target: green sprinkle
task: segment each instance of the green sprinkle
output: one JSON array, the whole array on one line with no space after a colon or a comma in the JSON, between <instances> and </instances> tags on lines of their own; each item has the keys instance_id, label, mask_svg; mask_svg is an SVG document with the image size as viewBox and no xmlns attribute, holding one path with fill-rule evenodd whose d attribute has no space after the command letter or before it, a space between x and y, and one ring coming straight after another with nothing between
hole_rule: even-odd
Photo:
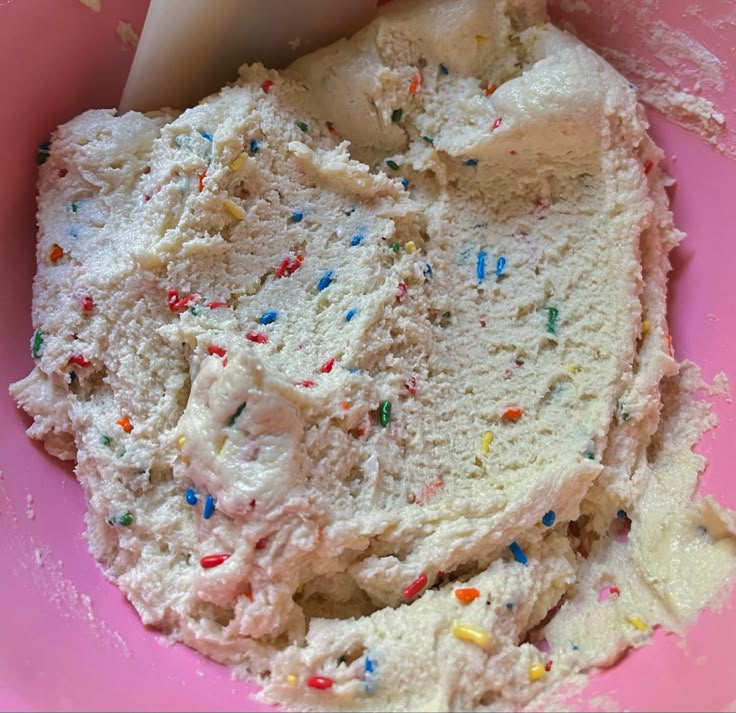
<instances>
[{"instance_id":1,"label":"green sprinkle","mask_svg":"<svg viewBox=\"0 0 736 713\"><path fill-rule=\"evenodd\" d=\"M133 521L132 515L130 513L126 513L120 517L118 522L122 526L127 527L131 525Z\"/></svg>"},{"instance_id":2,"label":"green sprinkle","mask_svg":"<svg viewBox=\"0 0 736 713\"><path fill-rule=\"evenodd\" d=\"M389 423L391 416L391 412L392 406L391 402L386 400L380 402L379 411L379 419L381 426L386 427Z\"/></svg>"},{"instance_id":3,"label":"green sprinkle","mask_svg":"<svg viewBox=\"0 0 736 713\"><path fill-rule=\"evenodd\" d=\"M434 140L432 137L426 136L422 136L421 138L426 142L432 145Z\"/></svg>"},{"instance_id":4,"label":"green sprinkle","mask_svg":"<svg viewBox=\"0 0 736 713\"><path fill-rule=\"evenodd\" d=\"M230 420L228 425L231 427L235 424L236 421L243 411L246 406L247 402L243 402L238 408L233 415Z\"/></svg>"},{"instance_id":5,"label":"green sprinkle","mask_svg":"<svg viewBox=\"0 0 736 713\"><path fill-rule=\"evenodd\" d=\"M100 443L105 446L109 447L111 442L111 439L106 435L102 435L100 438Z\"/></svg>"},{"instance_id":6,"label":"green sprinkle","mask_svg":"<svg viewBox=\"0 0 736 713\"><path fill-rule=\"evenodd\" d=\"M450 319L451 315L451 311L447 311L443 313L442 318L445 319Z\"/></svg>"},{"instance_id":7,"label":"green sprinkle","mask_svg":"<svg viewBox=\"0 0 736 713\"><path fill-rule=\"evenodd\" d=\"M73 213L77 213L78 211L78 203L76 202L72 202L70 205L71 210Z\"/></svg>"},{"instance_id":8,"label":"green sprinkle","mask_svg":"<svg viewBox=\"0 0 736 713\"><path fill-rule=\"evenodd\" d=\"M36 162L39 166L45 163L48 158L49 158L49 154L48 153L43 151L39 151L36 155Z\"/></svg>"},{"instance_id":9,"label":"green sprinkle","mask_svg":"<svg viewBox=\"0 0 736 713\"><path fill-rule=\"evenodd\" d=\"M586 457L591 460L594 460L595 456L595 454L594 452L589 450L589 451L586 452Z\"/></svg>"},{"instance_id":10,"label":"green sprinkle","mask_svg":"<svg viewBox=\"0 0 736 713\"><path fill-rule=\"evenodd\" d=\"M552 334L556 334L557 322L559 311L556 307L548 307L547 332Z\"/></svg>"},{"instance_id":11,"label":"green sprinkle","mask_svg":"<svg viewBox=\"0 0 736 713\"><path fill-rule=\"evenodd\" d=\"M44 339L44 335L40 330L36 330L33 336L32 341L32 350L31 348L33 358L40 358L42 351Z\"/></svg>"},{"instance_id":12,"label":"green sprinkle","mask_svg":"<svg viewBox=\"0 0 736 713\"><path fill-rule=\"evenodd\" d=\"M390 159L389 158L386 162L387 166L391 169L395 171L399 170L399 165L394 160Z\"/></svg>"},{"instance_id":13,"label":"green sprinkle","mask_svg":"<svg viewBox=\"0 0 736 713\"><path fill-rule=\"evenodd\" d=\"M398 253L400 249L400 245L398 242L394 242L390 244L390 249Z\"/></svg>"},{"instance_id":14,"label":"green sprinkle","mask_svg":"<svg viewBox=\"0 0 736 713\"><path fill-rule=\"evenodd\" d=\"M308 124L302 121L299 121L295 123L302 132L307 132L308 130Z\"/></svg>"},{"instance_id":15,"label":"green sprinkle","mask_svg":"<svg viewBox=\"0 0 736 713\"><path fill-rule=\"evenodd\" d=\"M391 119L392 123L398 123L401 119L403 115L403 109L399 108L392 110Z\"/></svg>"}]
</instances>

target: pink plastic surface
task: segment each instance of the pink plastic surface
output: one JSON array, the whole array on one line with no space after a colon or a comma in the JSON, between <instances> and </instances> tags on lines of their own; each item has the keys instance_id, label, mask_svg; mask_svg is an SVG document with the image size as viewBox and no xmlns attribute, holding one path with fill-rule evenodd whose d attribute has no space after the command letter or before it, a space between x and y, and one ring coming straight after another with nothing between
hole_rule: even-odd
<instances>
[{"instance_id":1,"label":"pink plastic surface","mask_svg":"<svg viewBox=\"0 0 736 713\"><path fill-rule=\"evenodd\" d=\"M0 572L0 709L267 710L250 699L251 685L230 680L229 672L181 646L163 647L156 632L146 630L118 590L106 581L88 554L83 538L83 496L70 471L23 435L27 422L2 387L0 391ZM0 293L4 337L0 368L3 384L24 376L33 365L29 354L31 281L34 272L36 148L55 126L87 108L114 106L119 99L133 51L123 47L113 29L120 18L141 30L146 1L102 0L102 12L97 15L74 0L7 0L0 5L0 47L4 48L0 76L3 100L0 134L4 142L0 203L3 230ZM732 381L736 376L736 310L733 306L736 245L731 220L736 164L685 131L653 115L653 137L667 150L667 167L678 181L673 205L678 225L690 235L674 256L676 272L671 282L670 314L677 356L695 359L708 379L723 369ZM676 638L657 634L655 643L629 655L612 670L596 676L584 695L582 707L593 707L596 696L609 696L621 706L641 710L724 710L736 701L733 655L736 627L733 600L717 614L706 612L688 635L686 647ZM734 405L715 399L719 428L698 446L711 460L702 487L736 509L736 482L731 475L736 448ZM736 24L709 29L685 10L692 2L663 1L667 22L687 30L727 62L726 80L734 80ZM626 47L627 33L607 36L609 3L588 3L602 14L570 13L569 17L586 37L613 47ZM714 15L733 3L701 0L704 16ZM736 81L730 81L731 92L721 104L736 106ZM26 516L30 494L34 519Z\"/></svg>"}]
</instances>

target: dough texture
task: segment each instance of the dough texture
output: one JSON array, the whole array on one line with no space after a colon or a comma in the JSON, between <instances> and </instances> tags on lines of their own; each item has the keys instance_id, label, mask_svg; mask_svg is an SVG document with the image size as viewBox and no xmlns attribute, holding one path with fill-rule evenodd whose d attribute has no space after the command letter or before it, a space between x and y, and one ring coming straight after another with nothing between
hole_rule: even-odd
<instances>
[{"instance_id":1,"label":"dough texture","mask_svg":"<svg viewBox=\"0 0 736 713\"><path fill-rule=\"evenodd\" d=\"M668 253L682 237L672 224L659 158L634 88L590 49L548 23L543 1L407 0L383 7L376 20L354 36L300 59L282 72L244 65L237 82L180 114L89 111L58 128L40 176L32 373L10 390L34 421L28 431L58 457L73 460L88 502L87 541L105 573L128 596L143 620L245 675L260 676L264 696L292 708L323 710L505 710L537 703L576 672L612 662L628 647L644 643L655 623L679 631L721 588L734 568L734 518L710 499L692 502L703 461L689 450L713 417L691 394L701 386L697 369L673 358L665 314Z\"/></svg>"}]
</instances>

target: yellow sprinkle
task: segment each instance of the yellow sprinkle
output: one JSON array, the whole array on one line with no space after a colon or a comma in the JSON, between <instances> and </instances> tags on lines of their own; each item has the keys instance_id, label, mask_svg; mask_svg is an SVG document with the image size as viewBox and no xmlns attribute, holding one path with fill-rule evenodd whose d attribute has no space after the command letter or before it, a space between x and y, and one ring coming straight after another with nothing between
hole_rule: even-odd
<instances>
[{"instance_id":1,"label":"yellow sprinkle","mask_svg":"<svg viewBox=\"0 0 736 713\"><path fill-rule=\"evenodd\" d=\"M291 673L287 675L286 680L289 686L296 686L298 682L298 678L295 674Z\"/></svg>"},{"instance_id":2,"label":"yellow sprinkle","mask_svg":"<svg viewBox=\"0 0 736 713\"><path fill-rule=\"evenodd\" d=\"M232 217L239 221L243 219L246 214L242 207L235 203L229 199L225 199L223 202L224 207Z\"/></svg>"},{"instance_id":3,"label":"yellow sprinkle","mask_svg":"<svg viewBox=\"0 0 736 713\"><path fill-rule=\"evenodd\" d=\"M566 370L569 372L574 374L579 372L581 369L580 365L570 363L565 366Z\"/></svg>"},{"instance_id":4,"label":"yellow sprinkle","mask_svg":"<svg viewBox=\"0 0 736 713\"><path fill-rule=\"evenodd\" d=\"M651 324L648 320L644 320L642 323L641 328L641 332L642 336L644 336L648 334L651 330Z\"/></svg>"},{"instance_id":5,"label":"yellow sprinkle","mask_svg":"<svg viewBox=\"0 0 736 713\"><path fill-rule=\"evenodd\" d=\"M226 437L225 437L219 449L218 453L218 457L222 455L225 449L228 442L228 438Z\"/></svg>"},{"instance_id":6,"label":"yellow sprinkle","mask_svg":"<svg viewBox=\"0 0 736 713\"><path fill-rule=\"evenodd\" d=\"M185 445L187 438L183 435L179 437L177 442L180 449Z\"/></svg>"},{"instance_id":7,"label":"yellow sprinkle","mask_svg":"<svg viewBox=\"0 0 736 713\"><path fill-rule=\"evenodd\" d=\"M470 625L454 622L452 626L451 632L456 638L473 643L480 647L486 647L490 644L491 640L490 634L477 627Z\"/></svg>"},{"instance_id":8,"label":"yellow sprinkle","mask_svg":"<svg viewBox=\"0 0 736 713\"><path fill-rule=\"evenodd\" d=\"M415 251L416 247L414 241L408 241L405 245L405 249L407 253L412 253Z\"/></svg>"},{"instance_id":9,"label":"yellow sprinkle","mask_svg":"<svg viewBox=\"0 0 736 713\"><path fill-rule=\"evenodd\" d=\"M530 682L534 682L540 680L544 678L546 673L543 665L538 663L532 665L529 669L529 678Z\"/></svg>"},{"instance_id":10,"label":"yellow sprinkle","mask_svg":"<svg viewBox=\"0 0 736 713\"><path fill-rule=\"evenodd\" d=\"M628 621L637 629L641 631L647 631L648 627L646 623L638 616L629 616Z\"/></svg>"},{"instance_id":11,"label":"yellow sprinkle","mask_svg":"<svg viewBox=\"0 0 736 713\"><path fill-rule=\"evenodd\" d=\"M481 449L483 454L487 454L493 441L494 436L491 431L487 431L483 433L481 441Z\"/></svg>"},{"instance_id":12,"label":"yellow sprinkle","mask_svg":"<svg viewBox=\"0 0 736 713\"><path fill-rule=\"evenodd\" d=\"M479 45L481 44L485 44L487 41L487 37L482 35L476 35L476 41Z\"/></svg>"},{"instance_id":13,"label":"yellow sprinkle","mask_svg":"<svg viewBox=\"0 0 736 713\"><path fill-rule=\"evenodd\" d=\"M246 153L242 153L234 159L229 165L229 167L232 171L236 171L242 167L246 160Z\"/></svg>"}]
</instances>

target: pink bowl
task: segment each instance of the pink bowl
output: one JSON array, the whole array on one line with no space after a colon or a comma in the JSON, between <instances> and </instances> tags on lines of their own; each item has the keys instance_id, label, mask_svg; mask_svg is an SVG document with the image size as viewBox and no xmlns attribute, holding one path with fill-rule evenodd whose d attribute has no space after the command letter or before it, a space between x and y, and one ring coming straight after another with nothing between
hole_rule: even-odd
<instances>
[{"instance_id":1,"label":"pink bowl","mask_svg":"<svg viewBox=\"0 0 736 713\"><path fill-rule=\"evenodd\" d=\"M3 388L0 392L0 550L4 576L0 614L0 708L20 710L63 709L268 710L252 700L253 686L230 679L229 672L182 646L163 647L159 635L144 628L130 605L97 569L82 540L84 503L72 472L24 436L27 423ZM0 81L5 109L0 117L0 133L6 141L0 208L4 229L0 284L6 334L0 371L6 384L25 375L33 365L29 352L31 283L34 272L36 148L58 124L88 108L117 105L133 54L114 33L120 18L141 31L147 0L103 0L99 15L75 1L7 0L0 4L0 43L6 59L0 67ZM736 378L736 311L731 306L736 236L732 236L729 187L736 185L736 164L695 136L653 114L652 134L668 155L666 166L678 181L673 203L677 224L690 235L674 255L675 275L671 281L670 316L677 356L696 360L709 380L721 370ZM706 612L688 634L686 646L674 637L656 634L654 644L632 653L612 670L597 674L577 705L582 708L617 704L641 710L734 710L736 690L732 656L736 625L734 598L718 613ZM736 106L736 23L727 23L731 0L700 0L704 21L686 10L690 3L662 0L662 19L686 31L725 61L726 92L714 96L720 106ZM714 408L721 422L714 434L706 435L698 449L710 459L702 490L714 493L722 503L736 509L736 485L729 472L736 453L736 424L733 404L717 398ZM589 15L581 5L558 0L569 12L554 9L555 18L571 20L585 39L622 49L644 47L646 30L631 13L614 36L608 33L620 2L589 2L597 11Z\"/></svg>"}]
</instances>

